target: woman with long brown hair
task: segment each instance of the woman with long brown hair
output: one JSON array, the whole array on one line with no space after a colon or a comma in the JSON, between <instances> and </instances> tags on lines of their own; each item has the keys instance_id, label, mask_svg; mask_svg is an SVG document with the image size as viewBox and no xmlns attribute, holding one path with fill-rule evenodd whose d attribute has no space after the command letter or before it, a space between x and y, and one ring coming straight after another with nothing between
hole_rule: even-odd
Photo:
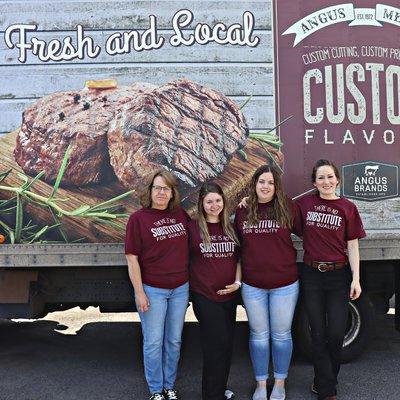
<instances>
[{"instance_id":1,"label":"woman with long brown hair","mask_svg":"<svg viewBox=\"0 0 400 400\"><path fill-rule=\"evenodd\" d=\"M221 187L213 182L202 186L200 190L197 208L197 219L190 222L188 226L190 253L190 286L194 312L199 322L203 355L202 394L202 400L224 400L233 394L226 387L230 368L233 343L233 336L236 314L236 292L241 286L241 275L237 252L238 240L234 230L230 223L226 205L226 200Z\"/></svg>"},{"instance_id":2,"label":"woman with long brown hair","mask_svg":"<svg viewBox=\"0 0 400 400\"><path fill-rule=\"evenodd\" d=\"M266 386L271 347L273 370L275 381L270 400L285 400L285 383L291 358L292 348L291 326L299 290L296 256L296 252L291 239L291 232L297 232L298 220L297 207L284 195L280 175L274 167L263 165L256 170L251 180L247 202L247 208L237 208L235 223L241 246L242 284L242 296L248 318L250 330L249 349L257 385L253 395L253 400L267 400Z\"/></svg>"},{"instance_id":3,"label":"woman with long brown hair","mask_svg":"<svg viewBox=\"0 0 400 400\"><path fill-rule=\"evenodd\" d=\"M188 243L187 226L189 218L185 211L179 206L180 200L175 177L163 168L151 174L141 196L142 208L131 215L126 228L125 249L129 274L135 293L135 299L141 322L143 337L143 347L145 374L151 395L150 400L174 400L178 398L174 387L180 353L181 339L185 313L187 308L189 288L188 281Z\"/></svg>"}]
</instances>

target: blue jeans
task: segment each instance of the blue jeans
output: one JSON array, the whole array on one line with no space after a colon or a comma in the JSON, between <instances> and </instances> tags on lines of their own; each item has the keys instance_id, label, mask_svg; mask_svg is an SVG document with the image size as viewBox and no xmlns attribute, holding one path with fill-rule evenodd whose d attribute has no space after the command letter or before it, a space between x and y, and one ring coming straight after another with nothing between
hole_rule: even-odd
<instances>
[{"instance_id":1,"label":"blue jeans","mask_svg":"<svg viewBox=\"0 0 400 400\"><path fill-rule=\"evenodd\" d=\"M189 284L186 283L174 289L167 289L152 287L147 285L143 285L146 294L149 300L150 306L149 310L145 312L139 312L141 322L143 337L143 349L145 376L151 393L161 393L163 388L172 389L175 383L177 372L178 363L180 355L181 339L185 315L189 298Z\"/></svg>"},{"instance_id":2,"label":"blue jeans","mask_svg":"<svg viewBox=\"0 0 400 400\"><path fill-rule=\"evenodd\" d=\"M247 284L243 283L242 288L242 296L248 318L250 330L249 349L256 380L260 381L268 379L268 369L270 354L270 340L271 338L272 357L275 379L285 379L287 376L293 348L291 332L291 328L294 312L298 297L299 291L299 283L297 281L290 285L273 289L263 289L254 287Z\"/></svg>"}]
</instances>

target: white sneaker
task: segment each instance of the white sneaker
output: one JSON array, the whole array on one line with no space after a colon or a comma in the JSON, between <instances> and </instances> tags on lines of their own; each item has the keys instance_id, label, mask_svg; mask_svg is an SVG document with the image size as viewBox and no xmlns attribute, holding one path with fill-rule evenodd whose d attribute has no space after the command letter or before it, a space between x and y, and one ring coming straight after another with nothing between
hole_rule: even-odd
<instances>
[{"instance_id":1,"label":"white sneaker","mask_svg":"<svg viewBox=\"0 0 400 400\"><path fill-rule=\"evenodd\" d=\"M230 391L232 390L226 389L224 395L225 395L225 399L228 400L234 399L235 396L234 392Z\"/></svg>"}]
</instances>

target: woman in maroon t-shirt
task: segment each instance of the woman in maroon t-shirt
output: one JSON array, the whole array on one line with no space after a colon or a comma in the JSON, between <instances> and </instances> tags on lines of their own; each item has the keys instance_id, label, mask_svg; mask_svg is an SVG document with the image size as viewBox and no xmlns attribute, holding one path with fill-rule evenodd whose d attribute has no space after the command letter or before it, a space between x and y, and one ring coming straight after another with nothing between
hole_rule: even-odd
<instances>
[{"instance_id":1,"label":"woman in maroon t-shirt","mask_svg":"<svg viewBox=\"0 0 400 400\"><path fill-rule=\"evenodd\" d=\"M237 252L238 240L231 224L227 213L225 196L220 186L214 183L204 184L200 190L197 209L197 220L190 221L188 226L190 253L190 286L194 312L199 322L203 355L202 400L224 400L232 396L232 392L226 390L231 361L233 342L233 334L236 316L236 292L241 286L241 274Z\"/></svg>"},{"instance_id":2,"label":"woman in maroon t-shirt","mask_svg":"<svg viewBox=\"0 0 400 400\"><path fill-rule=\"evenodd\" d=\"M312 181L318 192L297 200L301 210L304 254L304 263L300 271L302 300L305 305L310 323L313 349L314 379L311 389L321 399L332 400L336 399L336 391L337 379L340 367L340 356L346 327L348 312L348 301L359 298L361 291L359 276L359 252L358 239L363 238L365 234L357 208L352 202L336 195L336 189L339 183L339 175L337 167L331 162L327 160L318 160L312 171Z\"/></svg>"},{"instance_id":3,"label":"woman in maroon t-shirt","mask_svg":"<svg viewBox=\"0 0 400 400\"><path fill-rule=\"evenodd\" d=\"M173 400L178 398L174 386L180 353L181 337L186 309L188 304L188 243L187 226L189 218L185 211L178 206L180 201L176 180L172 174L162 169L152 174L141 198L143 208L131 215L126 228L125 249L129 274L135 293L135 299L141 322L143 337L143 347L145 374L151 395L150 400Z\"/></svg>"},{"instance_id":4,"label":"woman in maroon t-shirt","mask_svg":"<svg viewBox=\"0 0 400 400\"><path fill-rule=\"evenodd\" d=\"M248 317L250 329L249 347L257 386L252 400L266 400L267 396L266 385L270 355L270 341L271 343L275 383L270 399L281 400L285 399L285 384L292 353L291 325L299 291L295 249L291 239L291 233L297 225L298 212L296 207L283 193L280 175L275 168L264 164L256 170L251 180L247 202L247 209L238 207L235 218L235 223L241 245L242 284L242 296Z\"/></svg>"}]
</instances>

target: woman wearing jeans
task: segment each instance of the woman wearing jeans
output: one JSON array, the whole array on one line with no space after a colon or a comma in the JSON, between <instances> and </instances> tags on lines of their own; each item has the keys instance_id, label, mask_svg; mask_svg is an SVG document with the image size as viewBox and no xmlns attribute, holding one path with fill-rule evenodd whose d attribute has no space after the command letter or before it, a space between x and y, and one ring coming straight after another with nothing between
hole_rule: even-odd
<instances>
[{"instance_id":1,"label":"woman wearing jeans","mask_svg":"<svg viewBox=\"0 0 400 400\"><path fill-rule=\"evenodd\" d=\"M187 225L189 217L179 206L180 201L176 181L172 174L164 170L159 170L152 174L141 198L143 208L131 215L126 228L125 251L128 263L129 274L135 293L135 299L141 322L143 337L143 349L145 374L152 400L174 400L178 398L174 387L180 353L181 339L185 313L188 303L188 244Z\"/></svg>"},{"instance_id":2,"label":"woman wearing jeans","mask_svg":"<svg viewBox=\"0 0 400 400\"><path fill-rule=\"evenodd\" d=\"M247 209L238 207L235 219L235 224L241 244L242 286L242 295L249 322L250 330L249 348L257 384L252 400L267 400L266 384L270 354L270 338L275 381L270 400L285 400L285 384L292 353L291 325L299 291L296 254L291 238L291 233L297 225L298 210L283 193L280 176L275 168L265 165L256 170L251 181L247 203Z\"/></svg>"},{"instance_id":3,"label":"woman wearing jeans","mask_svg":"<svg viewBox=\"0 0 400 400\"><path fill-rule=\"evenodd\" d=\"M336 391L337 379L340 367L340 355L344 338L348 314L348 302L359 297L361 292L359 277L359 253L358 240L366 235L356 206L348 200L337 196L336 189L340 179L337 167L331 162L327 160L318 160L314 167L312 174L312 181L318 192L301 198L298 202L303 222L303 234L304 264L301 269L301 294L308 314L311 330L314 370L314 380L311 389L322 400L336 400Z\"/></svg>"}]
</instances>

